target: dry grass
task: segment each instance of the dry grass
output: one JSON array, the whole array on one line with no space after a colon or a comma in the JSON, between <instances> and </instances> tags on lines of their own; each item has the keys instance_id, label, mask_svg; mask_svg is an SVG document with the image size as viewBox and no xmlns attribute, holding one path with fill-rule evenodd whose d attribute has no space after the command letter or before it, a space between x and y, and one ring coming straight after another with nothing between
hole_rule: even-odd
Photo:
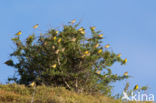
<instances>
[{"instance_id":1,"label":"dry grass","mask_svg":"<svg viewBox=\"0 0 156 103\"><path fill-rule=\"evenodd\" d=\"M114 100L110 98L103 96L95 96L83 94L78 94L74 92L66 90L65 88L61 87L54 87L38 86L35 90L34 102L32 103L121 103L121 101L119 100ZM7 85L0 85L0 103L31 103L31 101L34 90L33 88L29 88L24 86L25 85L9 84ZM134 102L133 102L131 103L136 103Z\"/></svg>"}]
</instances>

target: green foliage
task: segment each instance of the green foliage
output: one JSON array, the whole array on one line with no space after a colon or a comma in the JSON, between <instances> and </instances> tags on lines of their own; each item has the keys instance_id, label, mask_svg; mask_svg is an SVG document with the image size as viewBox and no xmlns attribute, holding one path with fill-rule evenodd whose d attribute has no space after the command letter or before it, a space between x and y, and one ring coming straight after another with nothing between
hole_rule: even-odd
<instances>
[{"instance_id":1,"label":"green foliage","mask_svg":"<svg viewBox=\"0 0 156 103\"><path fill-rule=\"evenodd\" d=\"M17 83L27 85L35 81L37 85L42 85L42 84L46 85L55 86L62 86L68 89L73 90L77 92L96 93L101 93L107 95L111 95L111 91L112 87L110 83L114 82L128 78L128 76L122 76L115 74L113 74L110 68L114 63L118 62L124 65L128 59L122 60L118 54L116 54L109 49L109 45L103 46L102 42L103 38L103 34L99 31L95 31L95 28L93 27L90 28L91 33L90 38L86 37L85 29L83 27L79 28L78 24L74 25L73 24L65 25L61 31L58 31L54 29L49 30L48 32L37 37L34 34L27 37L24 43L20 38L21 35L16 35L16 37L12 39L16 46L16 50L9 55L16 58L17 62L11 59L5 62L9 66L16 68L18 75L19 73L20 78L13 77L8 80L13 80Z\"/></svg>"}]
</instances>

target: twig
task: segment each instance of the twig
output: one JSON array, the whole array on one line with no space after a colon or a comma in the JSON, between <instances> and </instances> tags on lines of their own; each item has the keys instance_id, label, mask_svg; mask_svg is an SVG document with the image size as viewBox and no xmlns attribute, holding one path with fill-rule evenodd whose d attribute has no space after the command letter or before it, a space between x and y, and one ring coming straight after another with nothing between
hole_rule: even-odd
<instances>
[{"instance_id":1,"label":"twig","mask_svg":"<svg viewBox=\"0 0 156 103\"><path fill-rule=\"evenodd\" d=\"M65 80L65 83L70 90L71 88L67 82Z\"/></svg>"},{"instance_id":2,"label":"twig","mask_svg":"<svg viewBox=\"0 0 156 103\"><path fill-rule=\"evenodd\" d=\"M34 102L34 98L35 94L36 86L34 86L34 89L32 97L31 102L32 103Z\"/></svg>"}]
</instances>

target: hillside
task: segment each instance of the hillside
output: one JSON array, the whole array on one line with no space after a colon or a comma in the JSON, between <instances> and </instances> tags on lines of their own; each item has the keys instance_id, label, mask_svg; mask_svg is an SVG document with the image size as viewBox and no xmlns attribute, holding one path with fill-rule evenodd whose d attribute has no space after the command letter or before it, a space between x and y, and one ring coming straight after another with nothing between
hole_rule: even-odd
<instances>
[{"instance_id":1,"label":"hillside","mask_svg":"<svg viewBox=\"0 0 156 103\"><path fill-rule=\"evenodd\" d=\"M101 96L94 96L83 94L79 94L69 91L62 87L54 87L38 86L35 91L34 102L32 103L120 103L122 102L118 100L114 100L107 97ZM33 93L34 89L32 88L25 87L24 85L10 84L6 85L0 85L0 103L31 103Z\"/></svg>"}]
</instances>

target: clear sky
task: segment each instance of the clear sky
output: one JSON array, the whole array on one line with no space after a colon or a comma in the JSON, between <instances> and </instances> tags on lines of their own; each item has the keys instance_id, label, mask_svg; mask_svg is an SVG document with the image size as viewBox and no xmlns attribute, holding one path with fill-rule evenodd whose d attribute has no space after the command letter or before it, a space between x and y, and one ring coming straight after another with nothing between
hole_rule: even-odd
<instances>
[{"instance_id":1,"label":"clear sky","mask_svg":"<svg viewBox=\"0 0 156 103\"><path fill-rule=\"evenodd\" d=\"M133 87L136 84L143 85L147 85L151 88L149 92L156 94L156 53L156 5L156 0L0 0L0 36L0 51L1 49L0 58L0 83L6 83L8 77L13 75L14 69L6 66L4 63L10 57L8 56L12 50L12 43L10 39L14 34L20 30L23 32L23 37L27 36L33 32L32 26L36 24L40 25L39 29L43 32L47 31L51 27L55 27L60 26L65 23L73 19L82 20L81 25L86 26L86 27L92 25L96 26L98 30L102 30L105 38L103 43L110 43L111 47L112 47L114 52L118 53L122 53L122 57L128 59L127 65L123 66L116 64L112 67L113 71L122 74L127 70L132 77L129 81ZM116 84L115 83L117 91L121 91L121 87L125 86L125 82L121 82Z\"/></svg>"}]
</instances>

